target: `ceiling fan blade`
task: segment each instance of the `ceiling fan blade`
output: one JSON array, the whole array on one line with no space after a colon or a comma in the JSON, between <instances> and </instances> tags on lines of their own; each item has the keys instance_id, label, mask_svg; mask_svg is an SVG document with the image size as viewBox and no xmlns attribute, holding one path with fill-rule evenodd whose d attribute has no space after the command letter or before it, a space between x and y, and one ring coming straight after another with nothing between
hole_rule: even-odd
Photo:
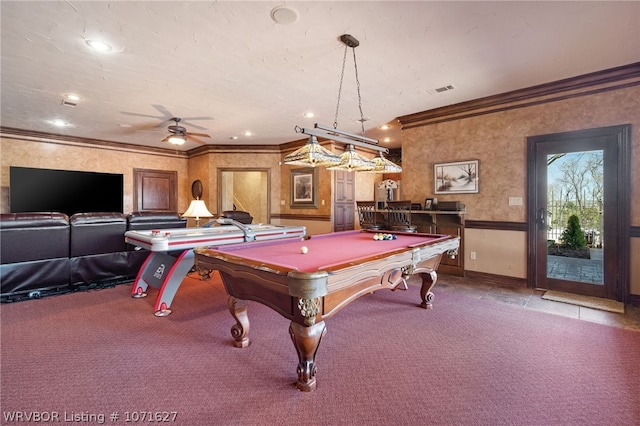
<instances>
[{"instance_id":1,"label":"ceiling fan blade","mask_svg":"<svg viewBox=\"0 0 640 426\"><path fill-rule=\"evenodd\" d=\"M146 114L137 113L133 112L121 112L121 114L127 115L140 117L155 118L162 118L162 117Z\"/></svg>"},{"instance_id":2,"label":"ceiling fan blade","mask_svg":"<svg viewBox=\"0 0 640 426\"><path fill-rule=\"evenodd\" d=\"M198 128L199 129L205 130L208 128L200 126L192 123L188 121L190 119L182 119L182 123L183 123L189 126L190 127Z\"/></svg>"},{"instance_id":3,"label":"ceiling fan blade","mask_svg":"<svg viewBox=\"0 0 640 426\"><path fill-rule=\"evenodd\" d=\"M189 134L189 133L185 135L185 138L192 141L202 145L204 145L207 143L199 139L192 136L191 135L193 134Z\"/></svg>"},{"instance_id":4,"label":"ceiling fan blade","mask_svg":"<svg viewBox=\"0 0 640 426\"><path fill-rule=\"evenodd\" d=\"M140 130L155 128L164 127L168 121L170 121L172 117L168 118L164 116L157 116L132 112L120 112L124 115L127 115L137 117L141 117L152 118L160 121L156 123L150 123L146 124L134 125L132 126L142 126L138 128L142 129Z\"/></svg>"},{"instance_id":5,"label":"ceiling fan blade","mask_svg":"<svg viewBox=\"0 0 640 426\"><path fill-rule=\"evenodd\" d=\"M186 132L186 134L192 136L196 136L208 138L211 138L211 136L207 134L202 133Z\"/></svg>"},{"instance_id":6,"label":"ceiling fan blade","mask_svg":"<svg viewBox=\"0 0 640 426\"><path fill-rule=\"evenodd\" d=\"M167 120L171 119L176 116L170 112L167 108L162 105L156 104L152 104L152 108L153 107L162 114L164 119Z\"/></svg>"},{"instance_id":7,"label":"ceiling fan blade","mask_svg":"<svg viewBox=\"0 0 640 426\"><path fill-rule=\"evenodd\" d=\"M212 120L213 118L209 116L203 116L199 117L186 117L182 119L185 121L202 120Z\"/></svg>"}]
</instances>

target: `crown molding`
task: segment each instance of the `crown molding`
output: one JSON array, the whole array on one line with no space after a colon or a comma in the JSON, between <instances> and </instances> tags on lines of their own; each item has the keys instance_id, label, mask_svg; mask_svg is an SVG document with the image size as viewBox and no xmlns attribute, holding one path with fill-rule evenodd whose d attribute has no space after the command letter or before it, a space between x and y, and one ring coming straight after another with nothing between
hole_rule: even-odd
<instances>
[{"instance_id":1,"label":"crown molding","mask_svg":"<svg viewBox=\"0 0 640 426\"><path fill-rule=\"evenodd\" d=\"M405 129L454 120L545 103L640 85L640 62L627 65L530 87L438 108L398 117L403 129Z\"/></svg>"}]
</instances>

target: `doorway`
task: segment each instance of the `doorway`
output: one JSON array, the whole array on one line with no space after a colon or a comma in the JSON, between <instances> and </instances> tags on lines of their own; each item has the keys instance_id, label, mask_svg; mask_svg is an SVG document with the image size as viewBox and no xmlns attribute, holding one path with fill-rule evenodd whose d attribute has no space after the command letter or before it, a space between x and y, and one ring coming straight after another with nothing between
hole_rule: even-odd
<instances>
[{"instance_id":1,"label":"doorway","mask_svg":"<svg viewBox=\"0 0 640 426\"><path fill-rule=\"evenodd\" d=\"M334 192L333 209L334 221L333 232L337 232L351 230L355 229L355 172L341 171L336 170L334 173Z\"/></svg>"},{"instance_id":2,"label":"doorway","mask_svg":"<svg viewBox=\"0 0 640 426\"><path fill-rule=\"evenodd\" d=\"M630 126L625 125L538 136L528 138L528 241L529 250L528 275L536 288L560 291L617 300L625 303L629 293L629 201L628 193L629 171Z\"/></svg>"},{"instance_id":3,"label":"doorway","mask_svg":"<svg viewBox=\"0 0 640 426\"><path fill-rule=\"evenodd\" d=\"M218 168L218 201L217 210L220 215L223 211L236 210L249 212L253 217L253 223L270 223L270 169L265 169Z\"/></svg>"}]
</instances>

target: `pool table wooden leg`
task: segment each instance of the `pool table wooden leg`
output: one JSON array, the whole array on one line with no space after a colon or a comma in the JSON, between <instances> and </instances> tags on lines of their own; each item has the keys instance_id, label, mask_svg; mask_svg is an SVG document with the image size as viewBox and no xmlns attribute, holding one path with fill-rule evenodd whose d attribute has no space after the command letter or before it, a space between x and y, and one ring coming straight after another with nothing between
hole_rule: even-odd
<instances>
[{"instance_id":1,"label":"pool table wooden leg","mask_svg":"<svg viewBox=\"0 0 640 426\"><path fill-rule=\"evenodd\" d=\"M297 369L298 378L296 386L300 391L309 392L316 390L316 370L315 357L322 338L326 333L325 321L321 321L311 326L304 326L292 321L289 329L290 335L298 354L299 362Z\"/></svg>"},{"instance_id":2,"label":"pool table wooden leg","mask_svg":"<svg viewBox=\"0 0 640 426\"><path fill-rule=\"evenodd\" d=\"M421 279L422 279L421 294L422 302L420 306L426 309L432 309L433 307L432 303L434 298L434 294L430 291L436 283L437 279L437 275L436 271L432 271L429 273L420 273Z\"/></svg>"},{"instance_id":3,"label":"pool table wooden leg","mask_svg":"<svg viewBox=\"0 0 640 426\"><path fill-rule=\"evenodd\" d=\"M249 346L249 340L248 335L250 327L247 310L250 301L246 300L238 299L232 296L229 296L228 301L228 308L232 316L235 318L236 322L231 328L231 333L234 339L234 347L243 348Z\"/></svg>"}]
</instances>

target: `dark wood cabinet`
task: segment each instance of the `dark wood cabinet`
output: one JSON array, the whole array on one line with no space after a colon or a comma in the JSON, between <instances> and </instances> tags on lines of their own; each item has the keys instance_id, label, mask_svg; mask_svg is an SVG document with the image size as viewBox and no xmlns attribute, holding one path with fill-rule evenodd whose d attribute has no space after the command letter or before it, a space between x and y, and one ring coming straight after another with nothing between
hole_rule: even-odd
<instances>
[{"instance_id":1,"label":"dark wood cabinet","mask_svg":"<svg viewBox=\"0 0 640 426\"><path fill-rule=\"evenodd\" d=\"M455 211L434 211L418 210L412 211L411 218L411 224L418 227L418 232L425 233L431 233L452 235L460 237L460 245L457 256L452 258L444 254L437 272L458 276L464 276L464 240L465 212Z\"/></svg>"},{"instance_id":2,"label":"dark wood cabinet","mask_svg":"<svg viewBox=\"0 0 640 426\"><path fill-rule=\"evenodd\" d=\"M177 212L177 171L154 170L140 169L134 169L133 173L134 181L133 203L134 211L143 212L151 211L158 212Z\"/></svg>"}]
</instances>

